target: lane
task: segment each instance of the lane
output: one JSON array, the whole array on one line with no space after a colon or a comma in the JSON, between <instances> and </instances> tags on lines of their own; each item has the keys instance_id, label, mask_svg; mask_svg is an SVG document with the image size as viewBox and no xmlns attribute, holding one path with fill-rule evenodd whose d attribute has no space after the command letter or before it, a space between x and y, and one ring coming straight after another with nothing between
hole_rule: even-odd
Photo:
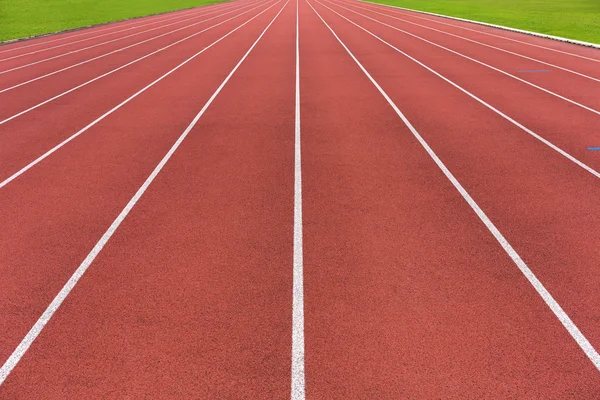
<instances>
[{"instance_id":1,"label":"lane","mask_svg":"<svg viewBox=\"0 0 600 400\"><path fill-rule=\"evenodd\" d=\"M207 31L237 18L242 18L268 2L256 2L256 3L215 16L175 30L158 35L159 41L152 41L155 37L125 47L122 52L118 49L78 63L41 75L37 73L35 78L25 81L19 80L18 84L0 90L0 99L10 99L0 112L0 125L4 124L54 100L97 81L138 63L152 63L157 54L166 51L174 52L180 49L180 44L202 34ZM70 74L59 74L67 70ZM54 79L42 81L49 77ZM83 67L74 71L75 67ZM105 55L112 56L106 59ZM134 47L140 44L142 47Z\"/></svg>"},{"instance_id":2,"label":"lane","mask_svg":"<svg viewBox=\"0 0 600 400\"><path fill-rule=\"evenodd\" d=\"M294 86L294 8L289 4L200 119L98 257L87 273L0 390L4 396L34 396L41 392L48 398L113 396L167 398L284 398L289 395L291 322L291 253L293 188ZM193 80L195 68L191 68L186 80ZM261 32L269 21L262 20ZM196 108L203 103L195 99Z\"/></svg>"},{"instance_id":3,"label":"lane","mask_svg":"<svg viewBox=\"0 0 600 400\"><path fill-rule=\"evenodd\" d=\"M303 161L305 300L307 394L309 398L450 398L468 394L475 398L527 398L596 397L600 390L599 373L484 226L370 82L304 1L300 13ZM388 89L427 140L441 137L455 151L452 141L468 142L459 135L466 128L453 111L466 105L446 90L428 83L422 73L390 57L390 52L335 19L326 9L311 2L340 36ZM470 105L468 115L480 120L486 112ZM470 162L471 175L481 176L486 167ZM421 99L434 92L436 97L424 105ZM491 115L483 120L485 124L500 123ZM465 176L464 169L455 173L461 181ZM444 151L444 163L449 152Z\"/></svg>"},{"instance_id":4,"label":"lane","mask_svg":"<svg viewBox=\"0 0 600 400\"><path fill-rule=\"evenodd\" d=\"M379 24L383 27L395 30L399 36L417 39L425 46L448 52L485 68L489 69L553 96L576 105L594 113L600 118L600 80L592 82L581 76L575 76L563 70L551 70L542 64L498 52L492 49L482 48L461 40L417 27L399 25L396 21L375 15L371 15L328 1L328 5L334 5L338 11L348 11L356 16ZM583 86L587 90L580 90Z\"/></svg>"},{"instance_id":5,"label":"lane","mask_svg":"<svg viewBox=\"0 0 600 400\"><path fill-rule=\"evenodd\" d=\"M547 62L553 67L567 68L575 72L582 73L583 71L590 76L598 76L597 65L595 62L587 62L582 59L559 53L550 52L534 47L508 42L504 40L485 35L468 29L458 30L453 28L445 23L446 19L440 19L436 21L428 20L423 14L411 13L401 13L396 9L380 6L366 2L348 1L341 1L342 4L362 10L369 10L379 15L386 15L397 21L400 20L414 26L426 27L427 29L442 32L445 34L464 40L508 54L512 54L534 59L543 62ZM473 27L473 23L469 26Z\"/></svg>"},{"instance_id":6,"label":"lane","mask_svg":"<svg viewBox=\"0 0 600 400\"><path fill-rule=\"evenodd\" d=\"M370 36L372 40L389 43L402 59L412 59L413 63L435 75L439 79L480 103L520 128L525 133L533 136L538 135L540 141L549 141L548 145L576 164L596 177L600 177L600 160L588 151L589 143L597 140L594 133L600 117L594 113L528 86L520 82L442 50L424 48L421 41L408 37L398 37L397 32L374 22L348 12L343 14L335 10L339 19L347 18L347 22L355 24L355 29L365 35Z\"/></svg>"},{"instance_id":7,"label":"lane","mask_svg":"<svg viewBox=\"0 0 600 400\"><path fill-rule=\"evenodd\" d=\"M33 68L46 63L61 60L66 57L81 56L89 56L88 51L96 52L104 50L108 46L121 45L128 42L137 41L141 38L147 38L172 26L179 26L188 22L200 19L206 19L208 16L217 14L221 11L217 11L208 12L205 18L205 14L193 15L181 20L164 24L146 29L136 32L123 34L113 38L100 38L90 43L73 48L61 49L63 48L51 49L47 52L31 54L31 55L18 56L1 61L1 67L0 74L4 75L9 74L13 74L29 68Z\"/></svg>"},{"instance_id":8,"label":"lane","mask_svg":"<svg viewBox=\"0 0 600 400\"><path fill-rule=\"evenodd\" d=\"M1 173L0 189L26 170L37 164L41 157L51 156L56 146L60 146L74 137L84 134L97 123L108 117L164 78L174 72L173 68L179 68L197 53L221 40L238 27L254 18L267 8L273 6L274 2L270 2L256 10L239 19L234 19L204 33L187 42L175 51L164 52L149 65L136 65L132 68L124 69L106 79L96 81L88 85L82 90L75 91L17 118L9 121L0 126L0 132L5 142L0 150L3 156L0 169Z\"/></svg>"},{"instance_id":9,"label":"lane","mask_svg":"<svg viewBox=\"0 0 600 400\"><path fill-rule=\"evenodd\" d=\"M472 32L484 37L497 39L499 44L521 48L528 48L548 57L559 57L566 61L569 59L581 61L585 60L589 62L596 63L600 62L597 49L584 46L575 45L564 42L534 36L492 27L484 26L465 21L459 21L437 16L420 13L409 10L402 10L392 6L382 5L374 5L387 10L395 14L405 15L423 21L429 21L434 22L437 26L442 25L453 29L453 32ZM370 4L369 2L365 1L359 3Z\"/></svg>"},{"instance_id":10,"label":"lane","mask_svg":"<svg viewBox=\"0 0 600 400\"><path fill-rule=\"evenodd\" d=\"M599 317L594 305L598 303L596 267L600 261L598 250L598 193L597 178L587 173L502 118L458 91L372 36L365 33L315 1L318 10L402 111L518 253L594 346L600 347L600 332L596 323ZM499 268L495 263L487 262L482 265L491 266L498 272Z\"/></svg>"},{"instance_id":11,"label":"lane","mask_svg":"<svg viewBox=\"0 0 600 400\"><path fill-rule=\"evenodd\" d=\"M139 187L212 94L282 5L277 3L262 14L127 104L33 168L0 190L1 215L0 261L2 272L8 278L2 280L0 303L1 330L0 359L5 360L24 336Z\"/></svg>"}]
</instances>

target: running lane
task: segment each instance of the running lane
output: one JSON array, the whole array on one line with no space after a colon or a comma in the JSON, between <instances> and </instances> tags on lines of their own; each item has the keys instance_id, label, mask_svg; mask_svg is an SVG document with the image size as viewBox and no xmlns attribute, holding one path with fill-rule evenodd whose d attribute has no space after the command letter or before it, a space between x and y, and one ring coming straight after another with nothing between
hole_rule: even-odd
<instances>
[{"instance_id":1,"label":"running lane","mask_svg":"<svg viewBox=\"0 0 600 400\"><path fill-rule=\"evenodd\" d=\"M289 3L196 125L116 233L0 390L0 395L10 398L96 398L100 397L171 398L280 398L289 397L291 329L291 290L294 145L295 7ZM238 60L284 4L279 2L256 29L239 32L246 46L236 45ZM200 59L179 76L181 87L188 83L188 95L195 92L193 86L200 68L208 61ZM182 95L176 108L194 102L198 112L207 99L196 95L193 101ZM104 170L122 174L128 167L105 164ZM104 149L117 151L123 146L114 141ZM78 158L79 149L73 149L69 157ZM90 141L84 147L99 152ZM92 199L80 197L78 201L90 204ZM218 71L227 74L233 65ZM116 127L123 121L113 121Z\"/></svg>"},{"instance_id":2,"label":"running lane","mask_svg":"<svg viewBox=\"0 0 600 400\"><path fill-rule=\"evenodd\" d=\"M128 103L111 115L53 153L1 189L2 229L0 241L0 267L7 278L2 280L0 308L1 326L0 358L6 359L125 205L193 118L275 14L279 5L276 4L261 15Z\"/></svg>"},{"instance_id":3,"label":"running lane","mask_svg":"<svg viewBox=\"0 0 600 400\"><path fill-rule=\"evenodd\" d=\"M306 384L308 398L450 398L467 396L475 398L594 398L600 394L600 377L596 369L488 231L382 97L307 4L302 1L300 17L300 54L303 164ZM362 58L370 55L369 69L385 80L386 91L392 84L408 99L418 93L436 94L435 101L429 96L429 104L420 101L409 111L421 109L417 129L427 129L442 121L435 129L447 144L468 142L472 137L460 138L462 125L455 130L447 129L460 118L442 119L468 103L432 84L425 84L427 77L390 56L388 51L335 20L323 7L315 6ZM498 124L503 122L470 104L467 115L483 114L484 123ZM488 169L469 160L471 173L484 176ZM583 175L573 186L592 182ZM487 151L481 158L494 156Z\"/></svg>"}]
</instances>

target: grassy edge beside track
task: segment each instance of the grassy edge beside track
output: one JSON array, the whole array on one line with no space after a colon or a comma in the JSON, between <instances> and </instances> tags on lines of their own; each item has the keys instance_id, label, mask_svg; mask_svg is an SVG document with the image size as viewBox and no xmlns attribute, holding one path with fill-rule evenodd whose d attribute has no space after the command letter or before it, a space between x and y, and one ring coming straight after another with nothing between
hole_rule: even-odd
<instances>
[{"instance_id":1,"label":"grassy edge beside track","mask_svg":"<svg viewBox=\"0 0 600 400\"><path fill-rule=\"evenodd\" d=\"M368 0L376 3L387 4L417 10L424 11L489 23L546 34L600 44L600 1L591 0L451 0Z\"/></svg>"},{"instance_id":2,"label":"grassy edge beside track","mask_svg":"<svg viewBox=\"0 0 600 400\"><path fill-rule=\"evenodd\" d=\"M0 42L61 31L148 15L220 2L224 0L0 0Z\"/></svg>"}]
</instances>

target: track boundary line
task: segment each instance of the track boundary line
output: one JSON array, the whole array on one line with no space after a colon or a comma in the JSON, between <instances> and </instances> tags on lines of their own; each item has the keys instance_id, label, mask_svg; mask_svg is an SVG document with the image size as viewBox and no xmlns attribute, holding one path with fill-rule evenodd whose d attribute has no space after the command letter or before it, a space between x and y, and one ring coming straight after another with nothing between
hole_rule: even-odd
<instances>
[{"instance_id":1,"label":"track boundary line","mask_svg":"<svg viewBox=\"0 0 600 400\"><path fill-rule=\"evenodd\" d=\"M344 2L341 4L346 4L371 12L409 24L414 25L460 39L499 51L536 62L542 64L550 66L597 82L600 82L600 79L592 77L582 73L563 67L531 57L505 49L500 48L495 46L472 39L421 24L377 11L369 8L361 7L350 2ZM333 4L339 5L341 3L336 3L330 2Z\"/></svg>"},{"instance_id":2,"label":"track boundary line","mask_svg":"<svg viewBox=\"0 0 600 400\"><path fill-rule=\"evenodd\" d=\"M266 27L236 65L227 76L198 113L134 195L103 235L63 287L0 369L0 387L4 382L10 373L18 363L69 294L130 212L175 152L209 107L220 92L277 18L290 1L288 0Z\"/></svg>"},{"instance_id":3,"label":"track boundary line","mask_svg":"<svg viewBox=\"0 0 600 400\"><path fill-rule=\"evenodd\" d=\"M415 38L442 49L476 63L500 73L544 92L600 116L600 111L580 103L528 81L503 70L481 61L424 38L404 30L371 17L337 4L327 0L323 0L344 9L380 24Z\"/></svg>"},{"instance_id":4,"label":"track boundary line","mask_svg":"<svg viewBox=\"0 0 600 400\"><path fill-rule=\"evenodd\" d=\"M311 4L309 3L311 7L366 76L386 100L427 153L472 209L526 278L532 286L593 364L600 372L600 355L540 281L485 213L445 165L383 89L353 54Z\"/></svg>"},{"instance_id":5,"label":"track boundary line","mask_svg":"<svg viewBox=\"0 0 600 400\"><path fill-rule=\"evenodd\" d=\"M26 109L3 120L0 120L0 126L25 114L68 94L116 72L169 48L218 26L230 21L255 9L263 6L273 0L269 0L252 8L218 23L195 33L161 48L113 69L74 87Z\"/></svg>"},{"instance_id":6,"label":"track boundary line","mask_svg":"<svg viewBox=\"0 0 600 400\"><path fill-rule=\"evenodd\" d=\"M291 377L291 400L305 400L304 327L304 299L303 276L303 233L302 210L301 137L300 98L299 20L299 0L296 0L296 38L295 49L296 53L295 80L295 155L294 178L294 220L293 243L293 297L292 320L292 354Z\"/></svg>"},{"instance_id":7,"label":"track boundary line","mask_svg":"<svg viewBox=\"0 0 600 400\"><path fill-rule=\"evenodd\" d=\"M0 94L42 79L59 73L97 60L128 49L151 41L177 32L197 25L210 20L221 17L230 13L238 11L257 3L266 4L259 1L254 1L235 9L223 13L210 18L199 21L193 23L144 40L100 55L71 65L28 80L0 90Z\"/></svg>"},{"instance_id":8,"label":"track boundary line","mask_svg":"<svg viewBox=\"0 0 600 400\"><path fill-rule=\"evenodd\" d=\"M192 12L188 12L181 15L173 16L169 18L159 19L155 21L132 26L126 25L130 27L119 30L118 25L114 31L91 37L84 39L66 43L59 46L48 47L32 53L27 54L35 54L36 52L43 51L76 43L113 34L119 33L142 27L174 20L180 18L184 19L192 15L207 15L210 13L203 14L199 12L196 14ZM16 46L6 50L1 50L0 54L22 50L27 48L39 46L46 44L69 39L71 38L84 36L101 32L110 31L112 27L106 27L108 28L97 31L90 31L86 33L84 32L79 35L69 36L62 38L58 38L54 40L32 44L24 46ZM230 3L223 3L229 5L234 3L228 2ZM80 28L83 30L86 28Z\"/></svg>"},{"instance_id":9,"label":"track boundary line","mask_svg":"<svg viewBox=\"0 0 600 400\"><path fill-rule=\"evenodd\" d=\"M515 28L474 20L467 19L429 12L396 6L371 2L367 0L357 0L360 1L375 4L379 4L390 7L397 8L402 10L425 14L443 18L485 26L518 33L539 37L572 44L600 49L600 44L557 36Z\"/></svg>"},{"instance_id":10,"label":"track boundary line","mask_svg":"<svg viewBox=\"0 0 600 400\"><path fill-rule=\"evenodd\" d=\"M314 0L318 3L370 35L419 65L456 88L486 107L491 110L522 130L554 150L569 160L593 175L597 178L600 178L600 173L576 158L567 152L531 130L522 124L510 117L475 95L452 81L413 57L404 52L388 42L369 31L365 28L335 11L317 0Z\"/></svg>"},{"instance_id":11,"label":"track boundary line","mask_svg":"<svg viewBox=\"0 0 600 400\"><path fill-rule=\"evenodd\" d=\"M81 129L77 132L61 142L10 176L0 183L0 190L9 183L67 144L110 115L157 83L173 73L186 64L233 33L253 20L265 12L279 2L277 1L258 14L243 23L187 59L155 80L114 107Z\"/></svg>"},{"instance_id":12,"label":"track boundary line","mask_svg":"<svg viewBox=\"0 0 600 400\"><path fill-rule=\"evenodd\" d=\"M461 29L467 30L486 35L496 37L507 40L531 46L572 56L595 62L600 62L600 59L596 59L569 52L522 41L504 36L481 31L474 29L451 24L422 17L414 16L414 17L437 23L446 25ZM408 9L369 1L365 0L356 0L365 3L382 6L383 7L400 9L401 10L424 14L445 18L458 20L456 17L452 17L430 13L422 11ZM472 21L466 20L463 22L468 22L478 25L477 21ZM405 13L400 15L406 15ZM500 26L498 26L501 30Z\"/></svg>"}]
</instances>

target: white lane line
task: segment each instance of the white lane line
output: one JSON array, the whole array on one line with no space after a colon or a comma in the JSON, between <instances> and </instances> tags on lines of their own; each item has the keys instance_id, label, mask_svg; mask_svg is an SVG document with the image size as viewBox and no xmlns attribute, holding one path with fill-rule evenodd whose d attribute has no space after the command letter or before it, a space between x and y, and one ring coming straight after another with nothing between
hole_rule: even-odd
<instances>
[{"instance_id":1,"label":"white lane line","mask_svg":"<svg viewBox=\"0 0 600 400\"><path fill-rule=\"evenodd\" d=\"M554 150L569 160L593 175L598 178L600 178L600 173L552 143L497 109L436 71L404 52L365 28L316 0L315 1L339 16L375 38L401 54L445 81L475 100L513 124L522 130Z\"/></svg>"},{"instance_id":2,"label":"white lane line","mask_svg":"<svg viewBox=\"0 0 600 400\"><path fill-rule=\"evenodd\" d=\"M501 48L485 43L462 36L454 34L422 24L377 11L373 9L359 6L354 4L354 2L348 2L344 1L343 4L347 4L351 6L403 22L430 30L467 41L473 43L512 55L539 63L574 74L600 83L600 79L566 68L518 53ZM343 8L340 4L331 2L331 3L339 6Z\"/></svg>"},{"instance_id":3,"label":"white lane line","mask_svg":"<svg viewBox=\"0 0 600 400\"><path fill-rule=\"evenodd\" d=\"M0 125L4 124L55 100L79 89L129 66L167 49L180 43L187 40L238 17L254 10L255 9L265 5L265 3L262 3L248 10L227 19L188 36L152 52L127 63L85 82L35 105L28 108L5 119L0 121Z\"/></svg>"},{"instance_id":4,"label":"white lane line","mask_svg":"<svg viewBox=\"0 0 600 400\"><path fill-rule=\"evenodd\" d=\"M190 57L172 69L125 100L99 117L71 136L58 144L0 183L0 189L4 187L9 183L27 171L74 139L85 132L92 127L151 87L173 73L192 60L227 37L253 20L274 6L277 2L271 5L256 15L232 30L212 43Z\"/></svg>"},{"instance_id":5,"label":"white lane line","mask_svg":"<svg viewBox=\"0 0 600 400\"><path fill-rule=\"evenodd\" d=\"M200 12L205 10L195 10L195 12L190 12L182 15L172 16L157 21L153 20L152 22L145 23L119 30L118 29L107 33L78 40L37 50L27 53L20 54L10 58L0 59L0 61L17 58L23 56L41 52L90 40L106 36L124 32L139 28L169 21L194 15L198 16L207 15ZM0 52L0 54L20 50L31 47L72 38L74 37L72 36L65 38L59 38L51 41L23 46L16 47L6 50ZM82 36L94 33L99 33L95 31L76 36ZM111 28L100 30L101 31L111 30Z\"/></svg>"},{"instance_id":6,"label":"white lane line","mask_svg":"<svg viewBox=\"0 0 600 400\"><path fill-rule=\"evenodd\" d=\"M305 400L304 332L303 269L303 240L302 217L302 189L301 166L301 142L300 119L300 70L299 47L299 0L296 0L296 65L295 88L295 157L294 180L294 221L293 244L293 298L292 321L292 353L291 376L291 400Z\"/></svg>"},{"instance_id":7,"label":"white lane line","mask_svg":"<svg viewBox=\"0 0 600 400\"><path fill-rule=\"evenodd\" d=\"M516 76L505 71L454 50L426 39L417 35L404 30L371 17L348 8L336 4L337 7L343 8L351 12L390 28L442 49L449 52L469 60L493 70L544 92L567 102L591 112L599 116L600 116L600 111L580 103L554 92Z\"/></svg>"},{"instance_id":8,"label":"white lane line","mask_svg":"<svg viewBox=\"0 0 600 400\"><path fill-rule=\"evenodd\" d=\"M395 104L383 89L375 80L316 10L309 2L311 7L371 82L394 110L428 154L473 210L534 288L539 295L577 343L596 368L600 371L600 356L588 340L543 285L489 218L469 194L449 170L437 155Z\"/></svg>"},{"instance_id":9,"label":"white lane line","mask_svg":"<svg viewBox=\"0 0 600 400\"><path fill-rule=\"evenodd\" d=\"M209 14L213 14L215 13L202 14L204 15L190 17L186 19L174 22L139 32L109 40L104 42L99 43L89 46L59 54L58 55L43 59L4 70L0 71L0 75L43 63L49 61L53 60L84 51L118 41L143 34L149 32L160 29L187 21L199 18ZM5 61L10 59L3 59L5 60L0 60L0 62Z\"/></svg>"},{"instance_id":10,"label":"white lane line","mask_svg":"<svg viewBox=\"0 0 600 400\"><path fill-rule=\"evenodd\" d=\"M259 36L213 94L149 176L113 222L50 304L10 356L0 369L0 386L2 385L10 373L18 363L60 306L113 235L120 225L148 188L153 181L206 111L223 88L283 10L288 5L288 0L266 27Z\"/></svg>"},{"instance_id":11,"label":"white lane line","mask_svg":"<svg viewBox=\"0 0 600 400\"><path fill-rule=\"evenodd\" d=\"M170 31L144 40L100 55L71 65L28 80L0 90L0 94L48 77L97 60L108 56L157 39L200 24L223 16L232 13L236 12L259 2L255 1L235 9L223 13L210 18L204 19L182 27Z\"/></svg>"},{"instance_id":12,"label":"white lane line","mask_svg":"<svg viewBox=\"0 0 600 400\"><path fill-rule=\"evenodd\" d=\"M80 32L70 35L71 32L66 32L62 33L58 32L54 33L50 33L46 36L58 36L57 38L45 41L37 41L33 43L25 45L20 44L27 41L40 40L44 39L45 36L36 37L29 39L25 39L21 41L10 42L5 45L10 48L0 51L0 54L21 50L27 48L35 47L47 44L89 35L121 28L150 20L155 20L163 14L158 14L133 19L129 22L125 21L106 22L107 27L102 29L97 29L93 26L82 28ZM160 19L159 22L163 22L186 16L192 14L200 7L208 7L209 5L205 6L195 7L186 13L175 11L164 13L168 18ZM217 5L230 4L232 3L216 3L210 5ZM144 25L137 25L131 28L139 27ZM216 8L214 7L210 7L211 10ZM175 12L178 15L172 16Z\"/></svg>"},{"instance_id":13,"label":"white lane line","mask_svg":"<svg viewBox=\"0 0 600 400\"><path fill-rule=\"evenodd\" d=\"M423 11L408 9L400 7L373 3L367 0L359 0L362 2L381 6L387 8L392 8L410 12L411 14L402 13L394 10L389 10L400 15L421 19L440 24L474 32L481 34L498 38L526 45L575 57L595 62L600 62L600 59L592 58L577 54L548 47L515 39L470 28L435 20L434 19L422 17L414 14L418 13L432 15L438 17L452 19L457 19L457 18L448 16L438 15ZM477 22L469 21L465 21L474 24Z\"/></svg>"}]
</instances>

